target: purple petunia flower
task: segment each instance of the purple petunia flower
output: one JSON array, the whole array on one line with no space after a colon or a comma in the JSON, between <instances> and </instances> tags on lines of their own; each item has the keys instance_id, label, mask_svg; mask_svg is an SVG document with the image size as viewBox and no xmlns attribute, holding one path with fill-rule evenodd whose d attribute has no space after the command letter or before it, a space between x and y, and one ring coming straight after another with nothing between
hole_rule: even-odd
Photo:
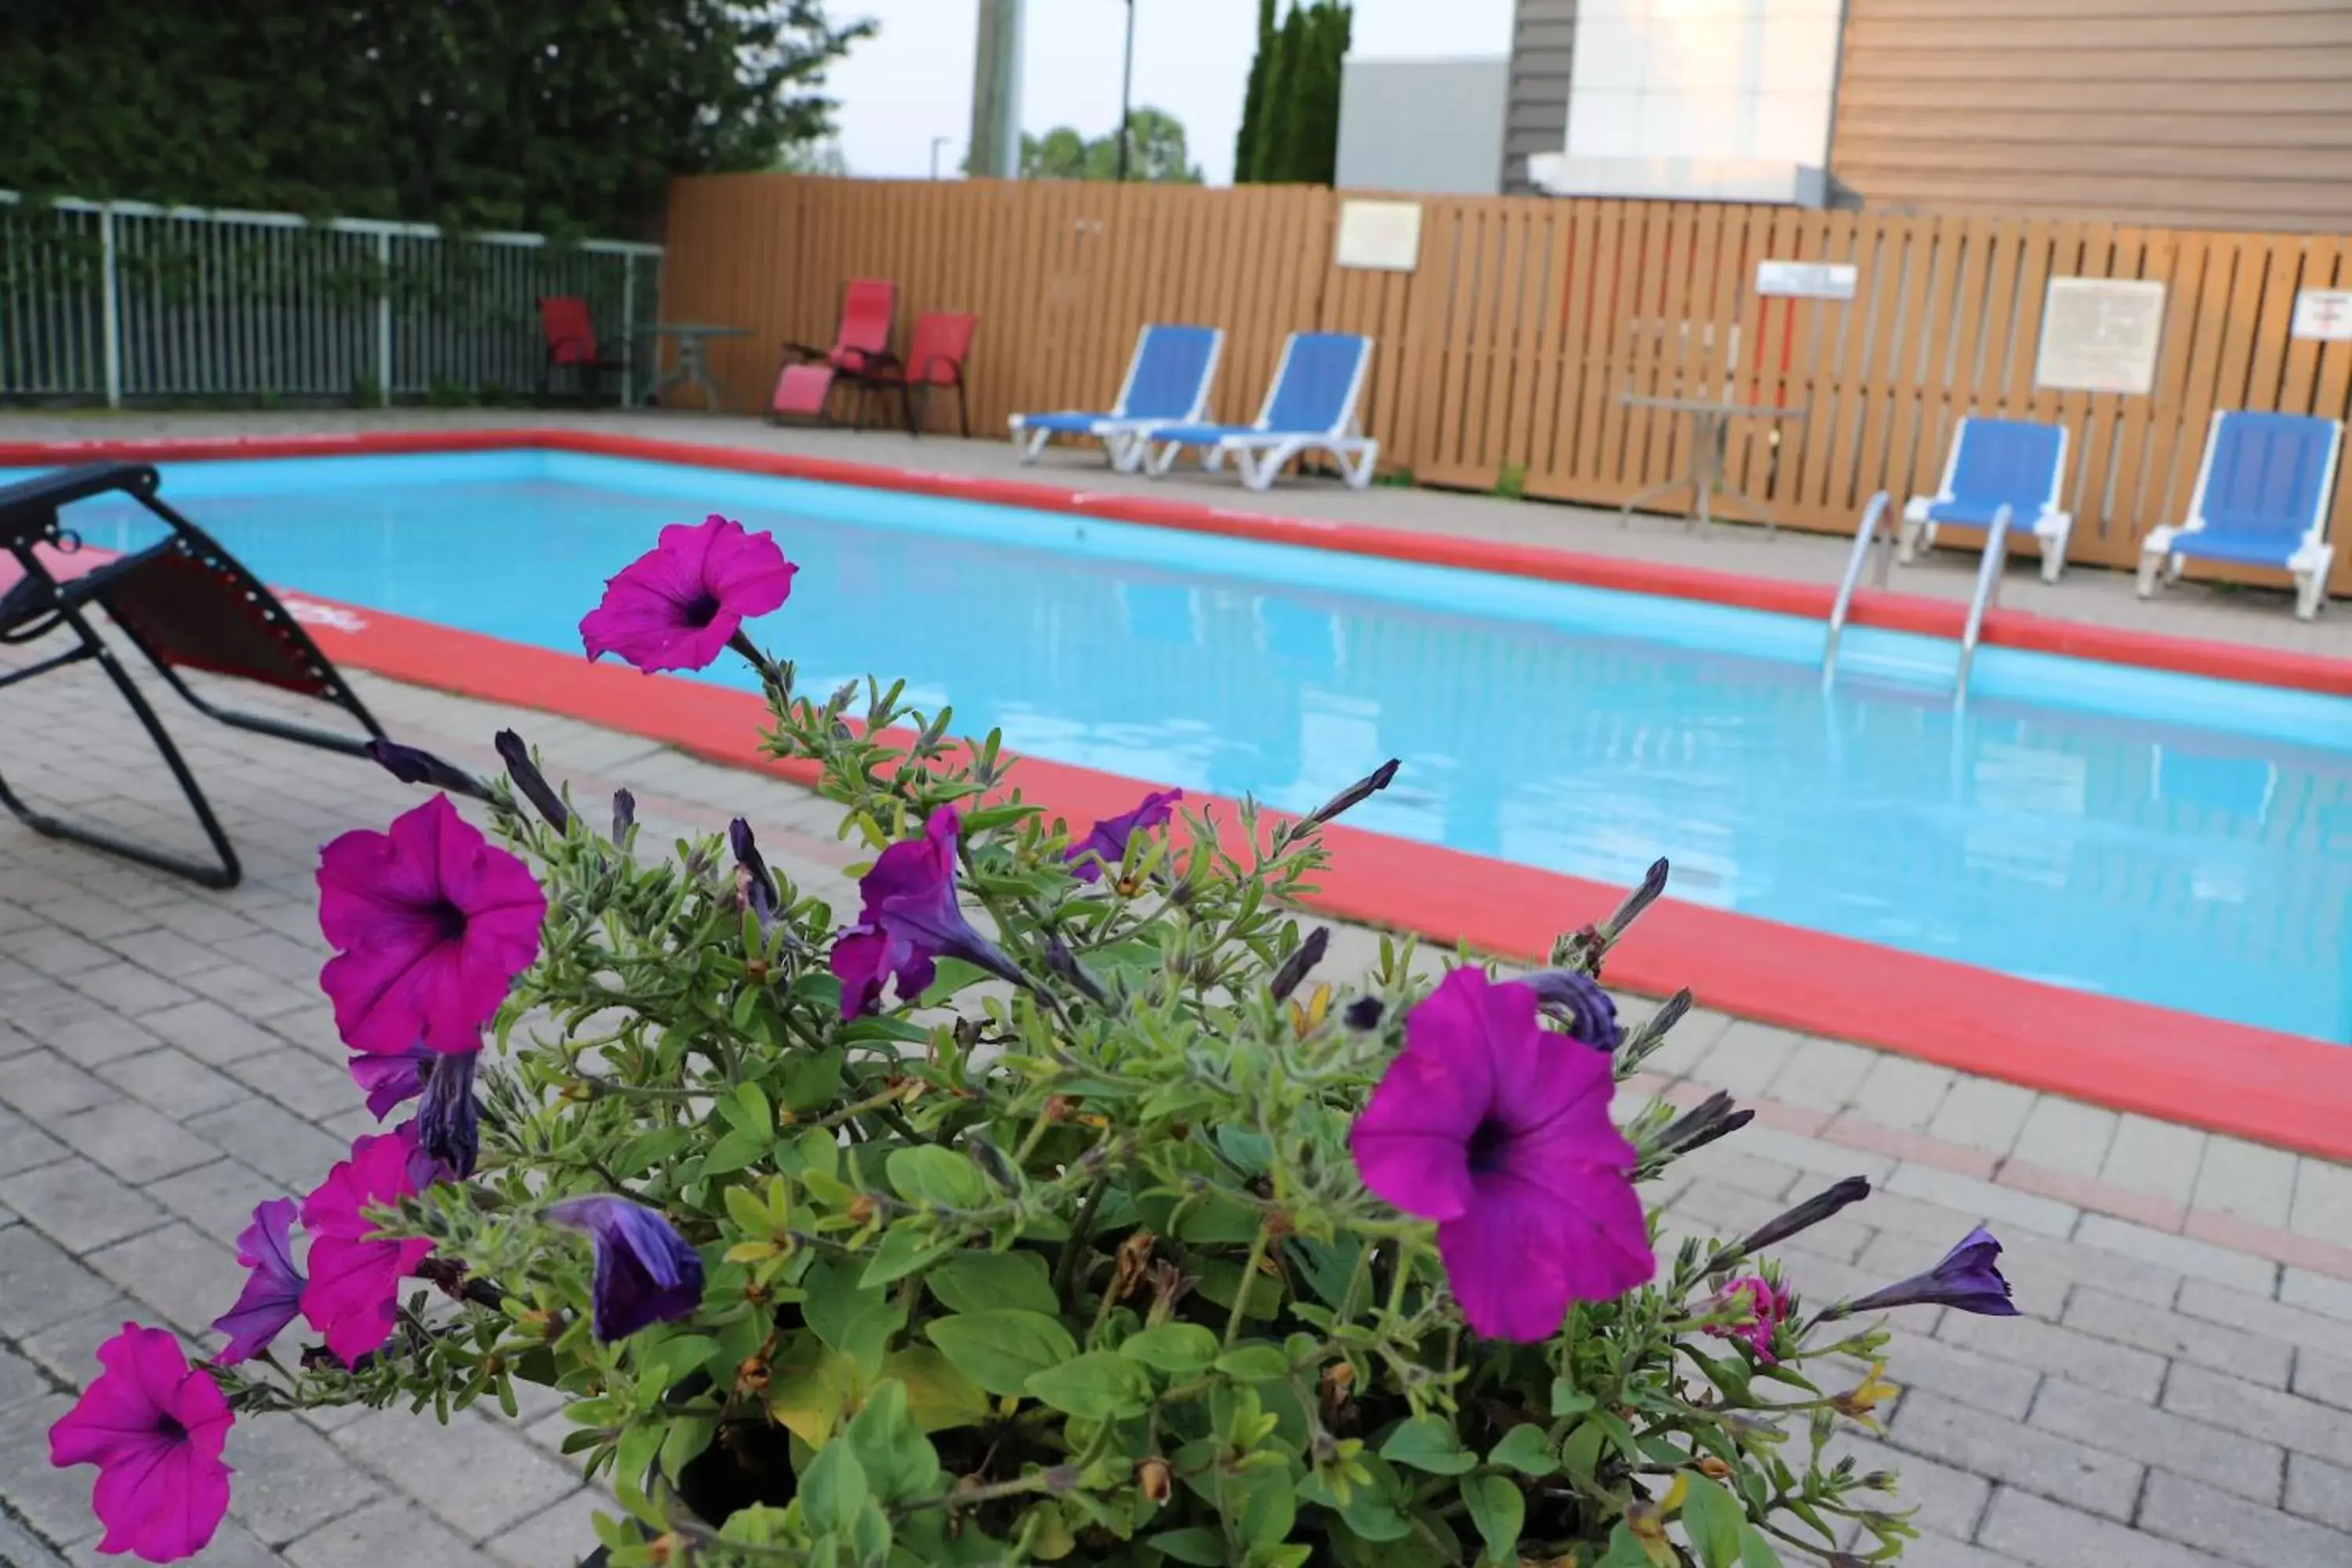
<instances>
[{"instance_id":1,"label":"purple petunia flower","mask_svg":"<svg viewBox=\"0 0 2352 1568\"><path fill-rule=\"evenodd\" d=\"M221 1457L234 1417L224 1394L209 1375L192 1366L171 1332L127 1323L96 1352L104 1371L49 1430L50 1462L57 1468L93 1463L100 1471L92 1494L92 1510L107 1528L96 1549L102 1553L131 1552L148 1563L168 1563L193 1556L210 1542L227 1509L231 1468Z\"/></svg>"},{"instance_id":2,"label":"purple petunia flower","mask_svg":"<svg viewBox=\"0 0 2352 1568\"><path fill-rule=\"evenodd\" d=\"M771 613L786 602L797 567L784 559L770 532L747 533L740 523L713 513L699 525L674 524L661 530L657 546L609 579L602 603L579 624L584 647L591 660L611 652L643 672L706 668L738 633L744 619Z\"/></svg>"},{"instance_id":3,"label":"purple petunia flower","mask_svg":"<svg viewBox=\"0 0 2352 1568\"><path fill-rule=\"evenodd\" d=\"M552 787L530 755L530 748L518 732L510 729L499 731L493 743L505 764L514 788L528 799L543 818L558 834L567 832L572 816L560 793Z\"/></svg>"},{"instance_id":4,"label":"purple petunia flower","mask_svg":"<svg viewBox=\"0 0 2352 1568\"><path fill-rule=\"evenodd\" d=\"M419 1044L394 1053L365 1051L352 1055L347 1065L352 1077L366 1095L366 1108L380 1122L394 1107L422 1093L436 1053Z\"/></svg>"},{"instance_id":5,"label":"purple petunia flower","mask_svg":"<svg viewBox=\"0 0 2352 1568\"><path fill-rule=\"evenodd\" d=\"M1623 1037L1613 1001L1593 977L1573 970L1555 969L1527 975L1525 983L1536 992L1541 1010L1565 1025L1570 1037L1605 1052L1614 1052Z\"/></svg>"},{"instance_id":6,"label":"purple petunia flower","mask_svg":"<svg viewBox=\"0 0 2352 1568\"><path fill-rule=\"evenodd\" d=\"M1117 868L1123 863L1132 835L1161 826L1171 819L1174 804L1183 799L1182 790L1149 793L1139 805L1127 813L1096 822L1085 837L1068 847L1064 857L1075 879L1091 884L1098 879L1104 867Z\"/></svg>"},{"instance_id":7,"label":"purple petunia flower","mask_svg":"<svg viewBox=\"0 0 2352 1568\"><path fill-rule=\"evenodd\" d=\"M1473 1329L1488 1337L1533 1342L1556 1331L1570 1302L1612 1300L1648 1280L1656 1268L1642 1206L1630 1178L1638 1155L1609 1118L1612 1082L1608 1058L1562 1039L1538 1023L1537 993L1524 983L1495 984L1475 967L1454 970L1407 1017L1407 1048L1391 1065L1350 1131L1351 1151L1368 1188L1401 1210L1437 1221L1437 1240L1452 1287Z\"/></svg>"},{"instance_id":8,"label":"purple petunia flower","mask_svg":"<svg viewBox=\"0 0 2352 1568\"><path fill-rule=\"evenodd\" d=\"M1981 1226L1972 1231L1931 1269L1833 1308L1824 1317L1839 1317L1908 1305L1943 1305L1978 1315L2017 1316L2009 1284L1997 1267L2001 1244Z\"/></svg>"},{"instance_id":9,"label":"purple petunia flower","mask_svg":"<svg viewBox=\"0 0 2352 1568\"><path fill-rule=\"evenodd\" d=\"M237 1238L237 1262L251 1271L236 1304L210 1326L230 1339L215 1360L222 1365L236 1364L265 1350L280 1330L299 1315L300 1297L308 1280L293 1262L289 1232L298 1206L291 1198L278 1198L261 1204L253 1211L252 1223Z\"/></svg>"},{"instance_id":10,"label":"purple petunia flower","mask_svg":"<svg viewBox=\"0 0 2352 1568\"><path fill-rule=\"evenodd\" d=\"M362 1051L394 1055L418 1043L438 1052L478 1050L483 1026L496 1012L515 976L536 960L546 898L527 867L460 817L446 795L439 795L394 819L386 833L360 830L344 834L323 847L318 874L320 928L337 952L320 975L345 1044Z\"/></svg>"},{"instance_id":11,"label":"purple petunia flower","mask_svg":"<svg viewBox=\"0 0 2352 1568\"><path fill-rule=\"evenodd\" d=\"M704 1273L699 1257L659 1213L615 1194L593 1194L555 1203L544 1211L546 1220L589 1233L594 1245L593 1331L597 1339L608 1342L625 1338L653 1323L688 1316L699 1306Z\"/></svg>"},{"instance_id":12,"label":"purple petunia flower","mask_svg":"<svg viewBox=\"0 0 2352 1568\"><path fill-rule=\"evenodd\" d=\"M961 818L953 807L941 806L932 814L920 838L898 842L885 848L861 881L862 921L835 938L830 965L841 983L843 1017L856 1017L877 1011L886 978L895 976L899 999L911 1003L934 984L936 959L950 955L1017 984L1024 978L1010 959L969 923L958 905L955 872Z\"/></svg>"},{"instance_id":13,"label":"purple petunia flower","mask_svg":"<svg viewBox=\"0 0 2352 1568\"><path fill-rule=\"evenodd\" d=\"M783 912L776 884L756 844L755 835L745 818L738 817L730 822L729 833L730 846L737 858L737 886L745 908L751 910L761 931L765 934L780 921Z\"/></svg>"},{"instance_id":14,"label":"purple petunia flower","mask_svg":"<svg viewBox=\"0 0 2352 1568\"><path fill-rule=\"evenodd\" d=\"M478 1052L440 1055L430 1068L416 1118L416 1151L447 1173L436 1179L463 1181L474 1173L478 1154L478 1108L474 1092ZM420 1179L419 1185L432 1184Z\"/></svg>"},{"instance_id":15,"label":"purple petunia flower","mask_svg":"<svg viewBox=\"0 0 2352 1568\"><path fill-rule=\"evenodd\" d=\"M490 798L490 791L479 779L433 753L379 737L367 742L363 749L368 756L402 782L450 791L486 801Z\"/></svg>"}]
</instances>

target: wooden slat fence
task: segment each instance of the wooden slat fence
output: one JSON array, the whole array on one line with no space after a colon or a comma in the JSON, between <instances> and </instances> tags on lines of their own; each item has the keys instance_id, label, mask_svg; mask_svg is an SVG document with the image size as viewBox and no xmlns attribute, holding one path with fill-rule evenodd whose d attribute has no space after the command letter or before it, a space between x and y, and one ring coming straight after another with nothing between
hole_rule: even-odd
<instances>
[{"instance_id":1,"label":"wooden slat fence","mask_svg":"<svg viewBox=\"0 0 2352 1568\"><path fill-rule=\"evenodd\" d=\"M682 178L671 187L663 315L745 326L750 340L712 345L714 365L741 397L768 384L783 341L828 342L846 280L878 276L899 283L901 338L920 310L973 310L982 318L971 386L975 430L994 433L1015 410L1103 406L1116 389L1140 326L1154 320L1223 325L1229 338L1216 397L1221 418L1253 418L1287 330L1369 332L1378 342L1364 416L1389 468L1433 485L1486 489L1510 478L1533 497L1608 506L1676 472L1686 431L1675 416L1623 406L1626 390L1806 408L1805 421L1734 426L1730 476L1790 527L1846 532L1874 489L1903 497L1933 489L1955 422L1969 412L2061 420L2069 426L2074 560L2128 567L2147 530L2182 516L2213 409L2352 415L2352 344L2289 341L2288 320L2298 288L2352 288L2352 237L2228 234L2033 219L1515 197L1425 199L1420 267L1412 274L1339 268L1331 262L1339 195L1322 188L844 181L762 174ZM2164 279L2168 311L2155 390L2148 397L2038 391L2032 378L2047 281L2068 276ZM1851 303L1759 298L1752 284L1758 260L1851 262L1859 277ZM2332 537L2352 542L2352 480L2337 487ZM2352 594L2352 548L2336 563L2335 591Z\"/></svg>"}]
</instances>

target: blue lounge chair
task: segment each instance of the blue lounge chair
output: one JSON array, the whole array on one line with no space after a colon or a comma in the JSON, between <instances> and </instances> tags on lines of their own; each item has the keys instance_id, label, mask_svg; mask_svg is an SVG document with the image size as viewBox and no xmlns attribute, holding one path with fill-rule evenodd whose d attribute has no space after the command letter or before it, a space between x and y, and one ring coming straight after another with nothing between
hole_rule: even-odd
<instances>
[{"instance_id":1,"label":"blue lounge chair","mask_svg":"<svg viewBox=\"0 0 2352 1568\"><path fill-rule=\"evenodd\" d=\"M1359 489L1370 485L1379 444L1360 434L1356 410L1370 360L1371 340L1358 334L1297 332L1289 334L1271 387L1255 425L1188 424L1165 426L1149 430L1142 439L1150 451L1150 472L1164 476L1184 448L1202 448L1203 467L1215 468L1229 454L1249 489L1265 490L1290 459L1309 452L1324 452L1337 460L1349 485Z\"/></svg>"},{"instance_id":2,"label":"blue lounge chair","mask_svg":"<svg viewBox=\"0 0 2352 1568\"><path fill-rule=\"evenodd\" d=\"M2073 519L2058 507L2068 444L2064 426L2029 421L1965 416L1956 431L1937 494L1908 500L1896 558L1907 563L1934 544L1939 523L1988 531L2002 505L2011 508L2011 539L2030 531L2041 549L2042 580L2056 583L2063 570Z\"/></svg>"},{"instance_id":3,"label":"blue lounge chair","mask_svg":"<svg viewBox=\"0 0 2352 1568\"><path fill-rule=\"evenodd\" d=\"M1021 462L1033 463L1054 435L1091 437L1101 440L1116 469L1133 472L1146 455L1138 434L1156 425L1195 423L1205 418L1224 336L1221 329L1154 323L1141 328L1124 383L1108 413L1069 411L1012 415L1010 424L1014 440L1022 445Z\"/></svg>"},{"instance_id":4,"label":"blue lounge chair","mask_svg":"<svg viewBox=\"0 0 2352 1568\"><path fill-rule=\"evenodd\" d=\"M2137 581L2138 596L2147 598L2158 587L2159 566L2167 582L2177 580L2188 558L2278 569L2292 574L2297 588L2295 613L2300 619L2313 619L2324 601L2334 551L2326 535L2342 437L2341 423L2317 416L2225 410L2214 414L2196 486L2184 523L2154 529L2143 542Z\"/></svg>"}]
</instances>

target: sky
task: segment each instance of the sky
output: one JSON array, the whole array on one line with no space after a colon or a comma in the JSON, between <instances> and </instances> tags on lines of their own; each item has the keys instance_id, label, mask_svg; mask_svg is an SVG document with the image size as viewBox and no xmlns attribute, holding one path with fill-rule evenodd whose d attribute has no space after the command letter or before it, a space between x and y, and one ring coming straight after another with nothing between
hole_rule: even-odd
<instances>
[{"instance_id":1,"label":"sky","mask_svg":"<svg viewBox=\"0 0 2352 1568\"><path fill-rule=\"evenodd\" d=\"M839 101L838 137L852 174L922 178L931 172L935 137L940 172L951 174L961 163L969 134L978 0L831 0L827 13L837 23L870 16L881 29L833 68L825 91ZM1134 102L1165 109L1185 125L1191 153L1211 183L1229 182L1243 93L1255 47L1256 0L1133 0L1136 15ZM1110 132L1118 120L1126 6L1118 0L1027 0L1022 89L1024 129L1034 135L1066 124L1091 137ZM1508 54L1512 0L1354 0L1353 54L1370 58L1496 57Z\"/></svg>"}]
</instances>

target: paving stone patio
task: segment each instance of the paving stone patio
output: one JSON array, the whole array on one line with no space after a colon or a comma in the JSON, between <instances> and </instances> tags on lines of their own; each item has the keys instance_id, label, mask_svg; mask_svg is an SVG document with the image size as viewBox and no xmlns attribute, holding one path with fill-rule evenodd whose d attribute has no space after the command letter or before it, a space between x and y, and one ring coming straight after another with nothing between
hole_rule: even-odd
<instances>
[{"instance_id":1,"label":"paving stone patio","mask_svg":"<svg viewBox=\"0 0 2352 1568\"><path fill-rule=\"evenodd\" d=\"M1802 1289L1834 1295L1916 1270L1980 1220L2000 1232L2023 1319L1904 1314L1891 1371L1906 1386L1880 1437L1847 1440L1867 1464L1899 1467L1927 1536L1905 1559L1924 1568L2159 1568L2215 1562L2260 1568L2343 1568L2352 1562L2352 1170L1698 1010L1633 1090L1689 1100L1727 1087L1759 1111L1756 1125L1675 1170L1674 1228L1742 1228L1837 1176L1867 1174L1879 1194L1782 1250ZM313 918L316 847L345 828L378 826L421 796L363 763L239 735L164 709L247 863L244 886L215 895L0 824L0 1564L95 1563L89 1471L48 1468L45 1429L96 1370L92 1349L128 1316L171 1325L199 1347L239 1284L231 1243L256 1201L312 1185L368 1121L314 977L326 953ZM199 1563L215 1567L568 1566L588 1547L594 1497L555 1450L566 1427L548 1401L531 1401L518 1420L471 1413L443 1431L427 1417L347 1413L241 1424L229 1448L238 1472L230 1521ZM631 786L653 842L748 816L777 868L844 909L853 895L824 807L793 788L579 724L356 676L354 685L399 737L488 771L497 728L519 728L584 799ZM99 682L74 673L0 694L0 761L32 796L193 847L195 840L134 726ZM7 420L0 437L112 432L113 422ZM1703 541L1801 559L1822 542ZM1328 967L1361 961L1371 934L1344 931ZM2225 626L2257 625L2241 605L2194 605ZM889 460L886 437L832 437Z\"/></svg>"}]
</instances>

